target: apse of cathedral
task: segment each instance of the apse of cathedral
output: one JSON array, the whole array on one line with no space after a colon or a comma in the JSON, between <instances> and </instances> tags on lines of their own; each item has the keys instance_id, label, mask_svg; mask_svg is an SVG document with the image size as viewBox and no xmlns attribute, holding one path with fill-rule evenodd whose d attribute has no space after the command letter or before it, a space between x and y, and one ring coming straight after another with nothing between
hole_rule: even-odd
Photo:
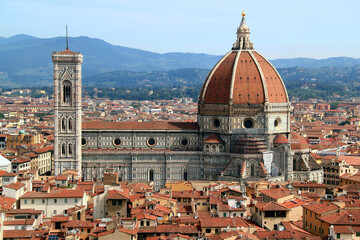
<instances>
[{"instance_id":1,"label":"apse of cathedral","mask_svg":"<svg viewBox=\"0 0 360 240\"><path fill-rule=\"evenodd\" d=\"M157 190L168 181L195 180L226 180L237 181L244 185L248 181L261 180L307 180L323 182L323 171L310 154L310 148L305 139L298 134L290 131L290 115L291 107L285 86L279 74L267 59L255 50L250 39L250 30L245 21L245 13L243 13L240 25L237 29L235 42L231 50L220 59L210 72L205 80L199 95L197 122L81 122L81 74L82 54L68 50L52 53L54 67L55 131L55 163L54 170L56 175L67 169L75 169L84 180L103 179L105 173L109 171L116 172L120 181L150 181Z\"/></svg>"}]
</instances>

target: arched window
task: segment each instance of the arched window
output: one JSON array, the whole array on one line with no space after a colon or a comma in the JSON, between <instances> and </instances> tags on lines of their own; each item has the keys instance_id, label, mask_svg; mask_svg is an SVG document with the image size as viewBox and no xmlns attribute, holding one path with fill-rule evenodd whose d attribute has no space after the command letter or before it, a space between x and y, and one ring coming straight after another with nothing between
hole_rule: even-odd
<instances>
[{"instance_id":1,"label":"arched window","mask_svg":"<svg viewBox=\"0 0 360 240\"><path fill-rule=\"evenodd\" d=\"M214 144L212 147L212 152L216 152L216 146Z\"/></svg>"},{"instance_id":2,"label":"arched window","mask_svg":"<svg viewBox=\"0 0 360 240\"><path fill-rule=\"evenodd\" d=\"M188 180L188 173L186 169L183 174L183 178L185 182L186 181Z\"/></svg>"},{"instance_id":3,"label":"arched window","mask_svg":"<svg viewBox=\"0 0 360 240\"><path fill-rule=\"evenodd\" d=\"M240 176L241 174L241 166L239 163L237 166L237 176Z\"/></svg>"},{"instance_id":4,"label":"arched window","mask_svg":"<svg viewBox=\"0 0 360 240\"><path fill-rule=\"evenodd\" d=\"M72 131L72 118L69 118L68 121L68 130L71 131Z\"/></svg>"},{"instance_id":5,"label":"arched window","mask_svg":"<svg viewBox=\"0 0 360 240\"><path fill-rule=\"evenodd\" d=\"M64 81L63 88L63 102L66 103L71 103L71 95L72 89L71 82L69 81Z\"/></svg>"},{"instance_id":6,"label":"arched window","mask_svg":"<svg viewBox=\"0 0 360 240\"><path fill-rule=\"evenodd\" d=\"M73 152L73 147L71 143L69 143L68 148L68 152L69 156L72 156Z\"/></svg>"},{"instance_id":7,"label":"arched window","mask_svg":"<svg viewBox=\"0 0 360 240\"><path fill-rule=\"evenodd\" d=\"M66 148L65 144L62 144L62 148L61 152L64 157L66 154Z\"/></svg>"},{"instance_id":8,"label":"arched window","mask_svg":"<svg viewBox=\"0 0 360 240\"><path fill-rule=\"evenodd\" d=\"M62 131L66 131L66 119L64 118L62 118L61 123L61 127Z\"/></svg>"},{"instance_id":9,"label":"arched window","mask_svg":"<svg viewBox=\"0 0 360 240\"><path fill-rule=\"evenodd\" d=\"M149 181L154 181L154 171L152 168L149 172Z\"/></svg>"},{"instance_id":10,"label":"arched window","mask_svg":"<svg viewBox=\"0 0 360 240\"><path fill-rule=\"evenodd\" d=\"M251 177L254 177L255 175L255 166L253 162L251 165Z\"/></svg>"}]
</instances>

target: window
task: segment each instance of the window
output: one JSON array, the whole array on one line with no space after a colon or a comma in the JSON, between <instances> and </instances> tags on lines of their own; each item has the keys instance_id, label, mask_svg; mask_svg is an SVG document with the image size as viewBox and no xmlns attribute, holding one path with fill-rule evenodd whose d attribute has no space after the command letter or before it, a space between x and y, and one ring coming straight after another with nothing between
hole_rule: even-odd
<instances>
[{"instance_id":1,"label":"window","mask_svg":"<svg viewBox=\"0 0 360 240\"><path fill-rule=\"evenodd\" d=\"M90 229L87 229L87 233L90 233Z\"/></svg>"},{"instance_id":2,"label":"window","mask_svg":"<svg viewBox=\"0 0 360 240\"><path fill-rule=\"evenodd\" d=\"M356 232L356 236L359 237L360 236L360 232Z\"/></svg>"},{"instance_id":3,"label":"window","mask_svg":"<svg viewBox=\"0 0 360 240\"><path fill-rule=\"evenodd\" d=\"M53 214L57 214L57 210L52 211L55 213Z\"/></svg>"},{"instance_id":4,"label":"window","mask_svg":"<svg viewBox=\"0 0 360 240\"><path fill-rule=\"evenodd\" d=\"M150 226L150 221L147 221L146 224L146 226Z\"/></svg>"},{"instance_id":5,"label":"window","mask_svg":"<svg viewBox=\"0 0 360 240\"><path fill-rule=\"evenodd\" d=\"M27 204L27 199L25 199L24 202L24 204Z\"/></svg>"},{"instance_id":6,"label":"window","mask_svg":"<svg viewBox=\"0 0 360 240\"><path fill-rule=\"evenodd\" d=\"M211 233L211 229L206 229L206 233Z\"/></svg>"},{"instance_id":7,"label":"window","mask_svg":"<svg viewBox=\"0 0 360 240\"><path fill-rule=\"evenodd\" d=\"M149 172L149 181L154 181L154 171L152 168Z\"/></svg>"},{"instance_id":8,"label":"window","mask_svg":"<svg viewBox=\"0 0 360 240\"><path fill-rule=\"evenodd\" d=\"M62 155L65 156L66 154L66 148L65 144L62 144Z\"/></svg>"},{"instance_id":9,"label":"window","mask_svg":"<svg viewBox=\"0 0 360 240\"><path fill-rule=\"evenodd\" d=\"M54 199L54 203L57 203L57 199Z\"/></svg>"},{"instance_id":10,"label":"window","mask_svg":"<svg viewBox=\"0 0 360 240\"><path fill-rule=\"evenodd\" d=\"M68 203L68 200L66 199L64 199L64 203Z\"/></svg>"},{"instance_id":11,"label":"window","mask_svg":"<svg viewBox=\"0 0 360 240\"><path fill-rule=\"evenodd\" d=\"M68 130L70 130L71 132L72 128L72 118L69 118L68 121Z\"/></svg>"},{"instance_id":12,"label":"window","mask_svg":"<svg viewBox=\"0 0 360 240\"><path fill-rule=\"evenodd\" d=\"M68 153L70 157L73 153L73 147L71 143L68 145Z\"/></svg>"},{"instance_id":13,"label":"window","mask_svg":"<svg viewBox=\"0 0 360 240\"><path fill-rule=\"evenodd\" d=\"M140 221L140 226L144 226L144 221Z\"/></svg>"},{"instance_id":14,"label":"window","mask_svg":"<svg viewBox=\"0 0 360 240\"><path fill-rule=\"evenodd\" d=\"M62 118L61 125L61 127L62 131L66 131L66 122L65 118Z\"/></svg>"},{"instance_id":15,"label":"window","mask_svg":"<svg viewBox=\"0 0 360 240\"><path fill-rule=\"evenodd\" d=\"M337 239L340 239L341 236L340 233L337 233L336 237L337 235Z\"/></svg>"},{"instance_id":16,"label":"window","mask_svg":"<svg viewBox=\"0 0 360 240\"><path fill-rule=\"evenodd\" d=\"M223 217L226 217L228 215L225 213L223 213Z\"/></svg>"},{"instance_id":17,"label":"window","mask_svg":"<svg viewBox=\"0 0 360 240\"><path fill-rule=\"evenodd\" d=\"M69 81L64 81L63 88L63 102L66 103L71 103L71 82Z\"/></svg>"},{"instance_id":18,"label":"window","mask_svg":"<svg viewBox=\"0 0 360 240\"><path fill-rule=\"evenodd\" d=\"M75 203L78 203L78 199L76 197L74 200Z\"/></svg>"},{"instance_id":19,"label":"window","mask_svg":"<svg viewBox=\"0 0 360 240\"><path fill-rule=\"evenodd\" d=\"M31 202L31 204L34 204L34 199L32 199Z\"/></svg>"},{"instance_id":20,"label":"window","mask_svg":"<svg viewBox=\"0 0 360 240\"><path fill-rule=\"evenodd\" d=\"M254 177L255 175L255 166L253 162L251 165L251 177Z\"/></svg>"}]
</instances>

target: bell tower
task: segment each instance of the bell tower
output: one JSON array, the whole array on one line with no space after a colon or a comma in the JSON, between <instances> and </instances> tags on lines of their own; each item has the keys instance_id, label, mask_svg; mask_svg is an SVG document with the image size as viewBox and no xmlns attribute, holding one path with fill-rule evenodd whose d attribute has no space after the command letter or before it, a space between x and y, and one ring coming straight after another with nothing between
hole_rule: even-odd
<instances>
[{"instance_id":1,"label":"bell tower","mask_svg":"<svg viewBox=\"0 0 360 240\"><path fill-rule=\"evenodd\" d=\"M61 174L63 170L72 169L78 171L78 175L81 179L81 166L82 162L81 149L81 132L82 110L81 77L81 65L83 61L83 56L80 52L76 53L69 50L67 45L66 50L52 53L52 59L54 66L54 107L55 113L54 120L55 124L54 131L54 174L57 175Z\"/></svg>"}]
</instances>

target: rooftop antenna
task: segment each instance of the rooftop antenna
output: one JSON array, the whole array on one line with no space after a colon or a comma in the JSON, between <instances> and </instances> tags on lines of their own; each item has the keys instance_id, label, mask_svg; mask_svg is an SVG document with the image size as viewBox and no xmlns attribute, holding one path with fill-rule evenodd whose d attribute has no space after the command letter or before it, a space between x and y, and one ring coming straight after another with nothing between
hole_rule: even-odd
<instances>
[{"instance_id":1,"label":"rooftop antenna","mask_svg":"<svg viewBox=\"0 0 360 240\"><path fill-rule=\"evenodd\" d=\"M66 24L66 50L68 50L68 28Z\"/></svg>"}]
</instances>

